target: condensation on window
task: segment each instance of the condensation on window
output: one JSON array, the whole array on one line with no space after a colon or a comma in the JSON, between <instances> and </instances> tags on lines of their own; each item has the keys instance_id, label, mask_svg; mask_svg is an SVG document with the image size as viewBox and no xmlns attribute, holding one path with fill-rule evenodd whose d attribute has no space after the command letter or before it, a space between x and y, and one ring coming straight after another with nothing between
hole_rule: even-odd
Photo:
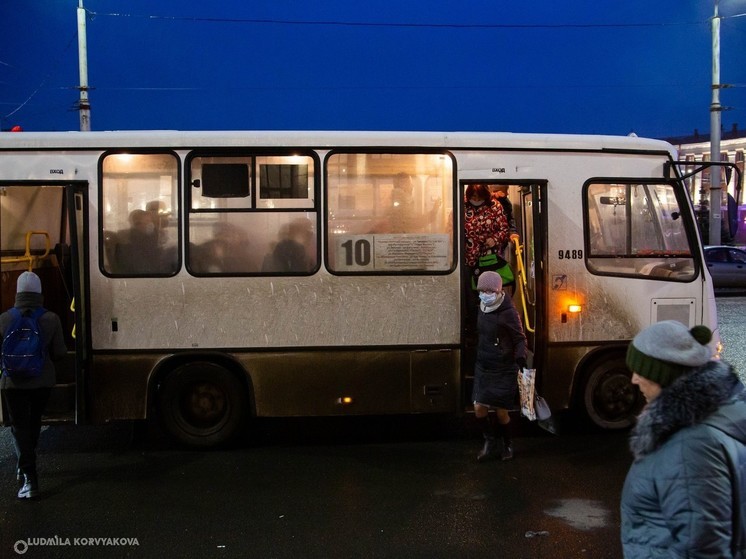
<instances>
[{"instance_id":1,"label":"condensation on window","mask_svg":"<svg viewBox=\"0 0 746 559\"><path fill-rule=\"evenodd\" d=\"M101 202L102 270L110 275L123 276L174 275L180 267L178 245L179 233L178 224L178 159L172 154L139 154L117 153L106 155L103 160L102 191Z\"/></svg>"},{"instance_id":2,"label":"condensation on window","mask_svg":"<svg viewBox=\"0 0 746 559\"><path fill-rule=\"evenodd\" d=\"M334 153L327 160L327 256L330 269L341 272L366 272L447 271L453 268L453 196L454 172L452 159L445 154L353 153Z\"/></svg>"}]
</instances>

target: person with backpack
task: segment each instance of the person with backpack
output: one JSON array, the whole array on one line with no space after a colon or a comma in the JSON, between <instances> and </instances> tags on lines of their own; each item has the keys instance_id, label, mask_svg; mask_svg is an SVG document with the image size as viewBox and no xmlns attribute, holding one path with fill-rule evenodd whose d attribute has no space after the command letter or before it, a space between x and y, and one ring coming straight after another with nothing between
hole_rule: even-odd
<instances>
[{"instance_id":1,"label":"person with backpack","mask_svg":"<svg viewBox=\"0 0 746 559\"><path fill-rule=\"evenodd\" d=\"M23 272L18 278L15 306L0 315L0 334L2 341L0 360L2 371L0 386L10 421L18 461L16 473L18 481L23 484L17 495L19 499L38 497L39 488L36 464L36 449L41 430L41 418L56 380L55 369L52 361L62 358L67 351L60 319L58 315L43 308L43 298L40 278L34 272Z\"/></svg>"}]
</instances>

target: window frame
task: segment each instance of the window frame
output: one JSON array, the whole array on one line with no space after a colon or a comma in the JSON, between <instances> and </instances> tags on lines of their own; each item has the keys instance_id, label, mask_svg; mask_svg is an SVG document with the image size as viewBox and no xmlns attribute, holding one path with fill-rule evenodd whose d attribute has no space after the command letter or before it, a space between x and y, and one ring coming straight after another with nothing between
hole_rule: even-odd
<instances>
[{"instance_id":1,"label":"window frame","mask_svg":"<svg viewBox=\"0 0 746 559\"><path fill-rule=\"evenodd\" d=\"M676 179L627 177L592 177L585 181L581 190L584 246L583 256L586 270L593 275L601 276L622 277L683 283L689 283L700 277L701 265L700 258L695 249L699 246L698 235L685 185ZM594 254L592 250L592 238L590 219L589 190L592 185L616 185L630 187L641 185L646 186L657 186L666 185L670 187L678 206L689 251L687 255L677 254L676 250L671 250L667 255L665 249L658 254L649 255L639 254L612 254L604 255ZM660 258L662 262L686 259L690 259L692 263L692 270L690 275L678 277L674 275L658 275L638 271L627 273L623 271L600 270L589 261L595 260L618 260L627 259L633 262L645 258L651 259L656 257ZM659 227L661 222L657 222L654 226ZM630 231L625 231L628 236Z\"/></svg>"},{"instance_id":2,"label":"window frame","mask_svg":"<svg viewBox=\"0 0 746 559\"><path fill-rule=\"evenodd\" d=\"M182 185L182 163L178 153L171 149L116 148L104 150L98 160L98 186L97 191L99 203L98 214L98 264L99 270L104 276L112 278L128 278L173 277L177 275L183 267L182 254L182 229L181 212L183 204ZM110 271L105 268L105 253L107 242L105 236L106 230L104 226L104 209L106 201L104 189L104 162L108 156L122 155L145 156L149 155L160 156L169 156L173 158L176 164L175 185L177 208L172 213L171 218L175 224L176 248L176 265L173 272L161 273L118 273Z\"/></svg>"},{"instance_id":3,"label":"window frame","mask_svg":"<svg viewBox=\"0 0 746 559\"><path fill-rule=\"evenodd\" d=\"M323 168L324 177L323 184L325 205L323 219L324 242L323 247L324 265L330 274L340 276L420 276L447 275L452 274L459 264L458 259L459 244L461 239L457 232L461 220L456 213L462 210L458 197L459 193L458 184L458 170L457 159L451 151L443 149L431 148L382 148L354 146L350 147L340 147L331 149L325 154ZM330 213L333 209L330 204L329 163L331 158L339 155L371 155L412 156L416 155L441 156L448 158L451 163L451 180L449 185L443 184L451 189L451 213L450 224L446 218L443 235L450 235L450 249L449 253L450 265L447 269L439 270L414 269L400 270L341 270L333 267L331 261L333 236L330 231L331 224ZM427 233L412 233L412 235L427 235ZM399 233L406 236L410 233Z\"/></svg>"},{"instance_id":4,"label":"window frame","mask_svg":"<svg viewBox=\"0 0 746 559\"><path fill-rule=\"evenodd\" d=\"M190 151L184 159L185 176L185 207L184 242L186 247L185 254L185 267L189 274L198 277L266 277L289 276L309 276L315 274L321 266L320 204L319 200L321 169L320 157L316 151L307 147L302 148L285 147L281 148L196 148ZM312 215L316 232L315 245L316 260L312 268L306 271L284 271L276 272L264 271L228 272L204 272L194 270L191 264L192 244L191 222L193 215L204 214L247 214L254 215L262 213ZM238 158L250 160L249 179L249 197L250 203L247 207L233 208L200 208L196 209L192 207L192 189L194 180L192 176L192 162L199 158L216 158L228 160ZM260 198L259 171L258 158L277 158L294 157L303 157L312 159L313 171L308 173L308 178L313 181L313 186L309 190L309 198ZM262 207L261 200L281 200L286 202L279 207ZM296 207L291 207L294 201L298 202Z\"/></svg>"}]
</instances>

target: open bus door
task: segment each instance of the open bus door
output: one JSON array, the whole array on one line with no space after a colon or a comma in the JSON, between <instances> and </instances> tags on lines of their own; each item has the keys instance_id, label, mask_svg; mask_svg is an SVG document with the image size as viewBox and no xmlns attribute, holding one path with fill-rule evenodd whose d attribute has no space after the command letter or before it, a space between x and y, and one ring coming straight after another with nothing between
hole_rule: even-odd
<instances>
[{"instance_id":1,"label":"open bus door","mask_svg":"<svg viewBox=\"0 0 746 559\"><path fill-rule=\"evenodd\" d=\"M85 319L87 308L86 272L87 268L87 199L88 183L84 181L0 181L0 308L3 312L14 305L17 279L23 271L34 271L41 279L45 307L59 315L62 323L68 352L66 357L55 363L57 380L45 413L45 422L80 421L84 416L83 380L87 359L87 328ZM3 423L8 419L5 410L0 410Z\"/></svg>"},{"instance_id":2,"label":"open bus door","mask_svg":"<svg viewBox=\"0 0 746 559\"><path fill-rule=\"evenodd\" d=\"M545 303L545 281L542 255L546 245L546 220L541 207L544 184L531 182L519 183L488 180L481 181L471 180L462 182L462 204L467 183L487 184L491 190L505 189L513 209L513 216L519 237L518 246L511 242L506 250L505 256L512 268L515 278L515 283L506 287L506 291L512 298L521 319L527 339L529 362L541 377L541 368L545 353L537 350L546 341L541 334L544 323ZM464 297L463 346L462 363L465 404L467 411L471 406L474 362L476 357L476 311L478 299L472 288L471 271L463 265L462 282Z\"/></svg>"}]
</instances>

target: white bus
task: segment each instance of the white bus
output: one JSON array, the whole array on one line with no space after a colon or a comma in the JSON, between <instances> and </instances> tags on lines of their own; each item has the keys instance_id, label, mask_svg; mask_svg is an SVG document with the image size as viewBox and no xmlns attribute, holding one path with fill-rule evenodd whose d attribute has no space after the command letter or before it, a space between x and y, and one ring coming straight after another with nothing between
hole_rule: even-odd
<instances>
[{"instance_id":1,"label":"white bus","mask_svg":"<svg viewBox=\"0 0 746 559\"><path fill-rule=\"evenodd\" d=\"M48 418L96 423L157 416L176 439L199 447L222 443L237 434L252 417L468 412L475 345L466 333L470 278L463 259L463 192L470 182L507 187L520 237L519 251L509 251L518 282L513 294L525 322L530 348L530 364L538 370L540 391L554 410L578 407L601 428L627 427L643 402L624 365L626 346L638 330L663 318L718 328L711 281L705 267L691 203L677 170L675 150L665 142L634 137L424 132L220 132L131 131L0 134L0 247L3 309L12 306L17 275L31 268L42 278L46 306L60 314L69 333L69 359L61 364Z\"/></svg>"}]
</instances>

